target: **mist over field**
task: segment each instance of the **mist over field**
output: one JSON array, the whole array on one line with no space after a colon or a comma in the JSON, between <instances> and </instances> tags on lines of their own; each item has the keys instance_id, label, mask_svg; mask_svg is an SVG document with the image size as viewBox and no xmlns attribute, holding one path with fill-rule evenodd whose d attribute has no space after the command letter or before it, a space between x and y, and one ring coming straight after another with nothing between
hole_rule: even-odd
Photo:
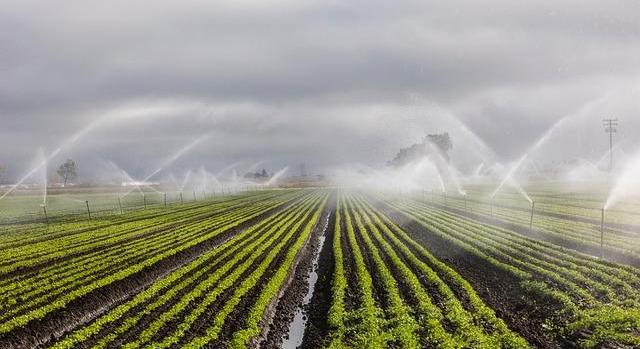
<instances>
[{"instance_id":1,"label":"mist over field","mask_svg":"<svg viewBox=\"0 0 640 349\"><path fill-rule=\"evenodd\" d=\"M52 160L55 166L68 158L75 159L84 181L100 177L100 164L110 160L137 178L145 177L164 160L197 137L209 136L166 170L177 172L202 166L214 171L240 161L244 170L259 162L272 171L305 163L311 173L334 173L359 164L381 169L399 149L417 142L426 134L450 132L454 144L452 162L467 174L481 162L507 164L517 160L557 121L568 116L567 123L554 134L536 156L541 164L555 164L583 158L595 163L608 151L609 141L600 121L604 118L618 118L621 124L614 140L624 154L633 155L638 149L640 73L636 58L640 52L640 4L628 1L546 1L533 3L504 1L474 2L375 1L329 2L305 1L229 1L201 2L165 1L65 2L5 1L0 6L0 164L6 166L7 177L16 180L28 172L41 147L48 155L85 127L91 127L72 146L64 147Z\"/></svg>"}]
</instances>

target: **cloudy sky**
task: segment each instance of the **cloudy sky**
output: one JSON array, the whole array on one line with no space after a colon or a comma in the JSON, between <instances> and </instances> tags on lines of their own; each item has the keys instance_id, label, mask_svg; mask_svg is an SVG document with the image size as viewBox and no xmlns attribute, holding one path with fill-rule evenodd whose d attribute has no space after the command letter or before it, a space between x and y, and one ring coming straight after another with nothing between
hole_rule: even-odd
<instances>
[{"instance_id":1,"label":"cloudy sky","mask_svg":"<svg viewBox=\"0 0 640 349\"><path fill-rule=\"evenodd\" d=\"M351 163L381 166L402 146L410 145L426 133L450 131L460 163L473 163L489 156L504 163L518 158L559 119L567 119L552 133L547 149L560 160L578 156L597 160L609 146L600 119L610 116L620 118L619 147L630 153L637 151L640 126L640 2L636 1L332 1L287 0L283 1L123 1L45 1L3 0L0 4L0 160L15 178L26 172L41 147L47 155L59 150L52 163L73 157L88 175L99 161L110 160L137 176L144 176L196 138L205 137L170 168L205 166L213 171L238 161L248 166L259 161L271 170L304 162L316 172Z\"/></svg>"}]
</instances>

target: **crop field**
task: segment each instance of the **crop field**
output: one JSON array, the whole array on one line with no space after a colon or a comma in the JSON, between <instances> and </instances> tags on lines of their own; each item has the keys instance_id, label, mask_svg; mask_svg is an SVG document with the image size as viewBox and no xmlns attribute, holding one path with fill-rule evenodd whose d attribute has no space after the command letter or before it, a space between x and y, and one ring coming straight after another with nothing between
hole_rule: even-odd
<instances>
[{"instance_id":1,"label":"crop field","mask_svg":"<svg viewBox=\"0 0 640 349\"><path fill-rule=\"evenodd\" d=\"M640 244L635 205L632 201L610 213L617 219L608 223L603 239L604 258L600 257L600 228L595 197L530 190L538 205L531 225L530 208L505 194L489 203L481 187L464 197L447 197L423 192L403 195L343 189L321 188L250 191L180 202L150 202L148 206L130 206L127 211L111 210L89 219L80 214L63 215L47 224L40 219L22 220L8 215L0 229L0 348L179 348L535 348L631 348L640 346Z\"/></svg>"},{"instance_id":2,"label":"crop field","mask_svg":"<svg viewBox=\"0 0 640 349\"><path fill-rule=\"evenodd\" d=\"M52 1L2 0L0 10L0 114L0 349L567 349L640 349L640 63L640 1L212 1Z\"/></svg>"}]
</instances>

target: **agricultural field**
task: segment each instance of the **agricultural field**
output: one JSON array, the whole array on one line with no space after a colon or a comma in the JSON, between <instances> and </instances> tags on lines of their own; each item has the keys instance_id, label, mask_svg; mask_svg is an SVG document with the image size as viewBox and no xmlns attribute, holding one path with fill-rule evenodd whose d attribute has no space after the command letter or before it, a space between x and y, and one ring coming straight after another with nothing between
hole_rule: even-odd
<instances>
[{"instance_id":1,"label":"agricultural field","mask_svg":"<svg viewBox=\"0 0 640 349\"><path fill-rule=\"evenodd\" d=\"M640 271L634 264L633 244L637 242L629 229L607 229L609 253L627 257L627 263L598 258L583 251L596 245L597 230L586 221L572 220L568 214L554 211L552 200L537 213L535 234L528 229L528 213L501 201L486 209L479 200L418 194L401 196L353 190L328 188L253 191L167 205L159 204L88 218L61 219L47 224L41 221L19 223L12 219L0 227L0 342L3 348L115 348L244 348L255 347L278 348L594 348L609 347L632 348L640 345ZM573 198L574 203L585 205L581 198ZM559 216L546 216L544 212L557 212ZM624 227L634 228L630 220Z\"/></svg>"},{"instance_id":2,"label":"agricultural field","mask_svg":"<svg viewBox=\"0 0 640 349\"><path fill-rule=\"evenodd\" d=\"M578 349L640 349L640 64L640 1L213 1L52 1L2 0L0 10L0 168L0 349Z\"/></svg>"}]
</instances>

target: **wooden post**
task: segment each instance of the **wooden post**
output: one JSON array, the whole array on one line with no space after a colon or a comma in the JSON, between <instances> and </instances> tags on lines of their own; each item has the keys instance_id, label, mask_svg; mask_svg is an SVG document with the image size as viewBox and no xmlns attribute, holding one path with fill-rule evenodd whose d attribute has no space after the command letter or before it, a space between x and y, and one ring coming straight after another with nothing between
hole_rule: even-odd
<instances>
[{"instance_id":1,"label":"wooden post","mask_svg":"<svg viewBox=\"0 0 640 349\"><path fill-rule=\"evenodd\" d=\"M91 213L88 200L85 200L86 207L88 216L88 219L91 220Z\"/></svg>"}]
</instances>

